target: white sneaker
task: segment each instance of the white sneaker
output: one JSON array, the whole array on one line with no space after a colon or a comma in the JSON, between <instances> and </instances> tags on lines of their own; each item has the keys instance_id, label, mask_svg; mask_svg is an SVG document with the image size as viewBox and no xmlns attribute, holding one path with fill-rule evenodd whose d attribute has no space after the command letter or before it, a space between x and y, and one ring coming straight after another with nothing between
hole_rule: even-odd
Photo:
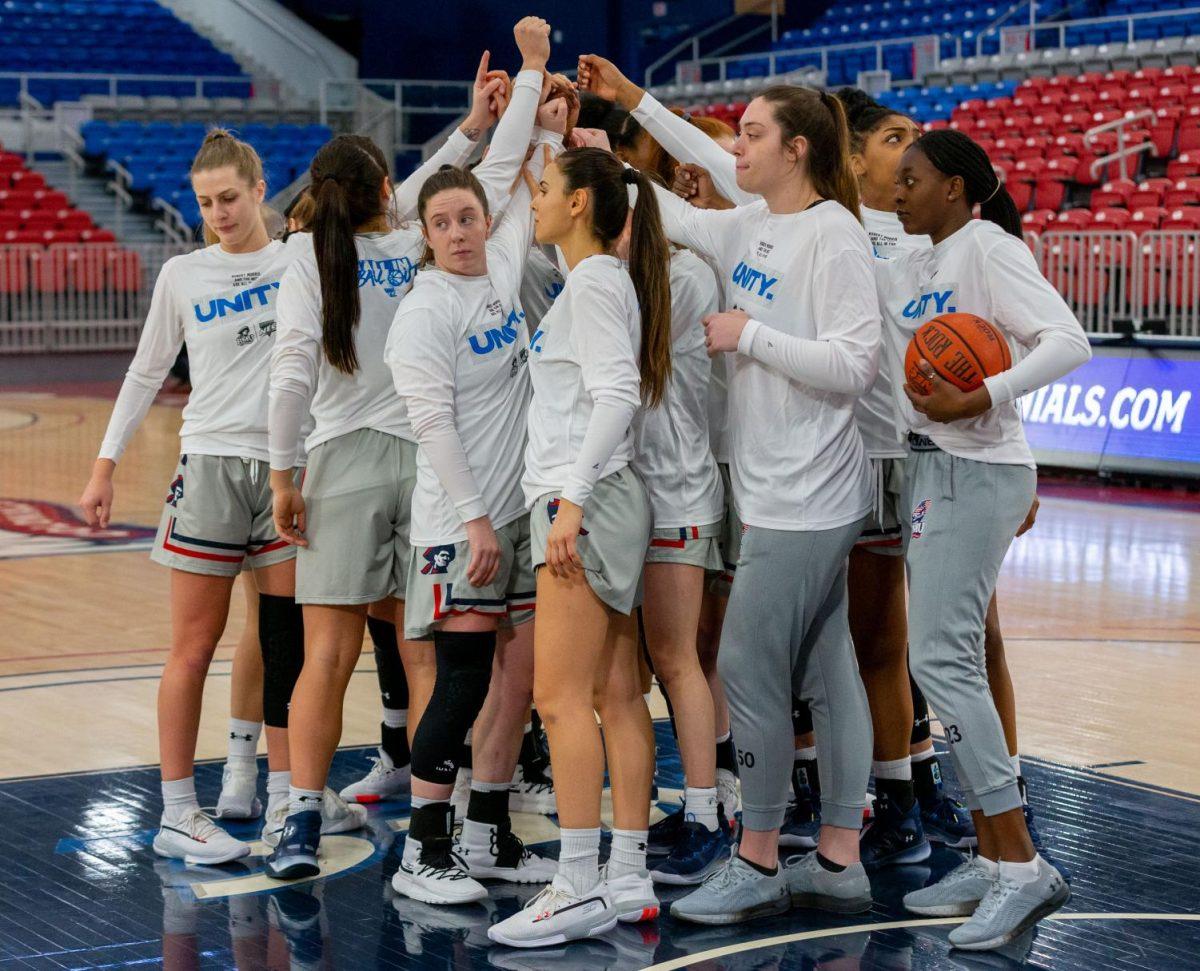
<instances>
[{"instance_id":1,"label":"white sneaker","mask_svg":"<svg viewBox=\"0 0 1200 971\"><path fill-rule=\"evenodd\" d=\"M526 780L523 767L518 764L510 791L510 811L515 812L523 812L536 814L549 815L557 811L554 787L547 774L543 774L541 778L533 777Z\"/></svg>"},{"instance_id":2,"label":"white sneaker","mask_svg":"<svg viewBox=\"0 0 1200 971\"><path fill-rule=\"evenodd\" d=\"M465 819L468 811L470 797L472 774L470 769L460 767L457 773L453 790L450 801L455 813L456 818Z\"/></svg>"},{"instance_id":3,"label":"white sneaker","mask_svg":"<svg viewBox=\"0 0 1200 971\"><path fill-rule=\"evenodd\" d=\"M339 795L329 788L325 788L322 803L322 816L321 835L327 835L351 831L365 826L367 819L367 812L361 805L346 803ZM290 810L290 801L286 798L281 798L275 805L268 808L260 838L266 846L273 848L277 846Z\"/></svg>"},{"instance_id":4,"label":"white sneaker","mask_svg":"<svg viewBox=\"0 0 1200 971\"><path fill-rule=\"evenodd\" d=\"M250 767L227 762L223 768L221 792L213 815L218 818L235 819L255 819L262 815L263 807L257 795L258 774L256 761Z\"/></svg>"},{"instance_id":5,"label":"white sneaker","mask_svg":"<svg viewBox=\"0 0 1200 971\"><path fill-rule=\"evenodd\" d=\"M421 846L409 835L406 839L405 850L398 869L392 879L393 889L398 893L424 903L435 905L457 905L473 903L487 898L487 890L467 873L460 858L447 847L443 851L433 854L423 862L421 858Z\"/></svg>"},{"instance_id":6,"label":"white sneaker","mask_svg":"<svg viewBox=\"0 0 1200 971\"><path fill-rule=\"evenodd\" d=\"M561 876L556 876L551 884L538 894L520 911L489 929L488 936L493 942L519 948L543 947L604 934L616 927L618 920L616 909L603 881L584 895L577 895Z\"/></svg>"},{"instance_id":7,"label":"white sneaker","mask_svg":"<svg viewBox=\"0 0 1200 971\"><path fill-rule=\"evenodd\" d=\"M724 769L718 769L716 777L717 801L723 808L727 820L733 820L735 814L740 808L739 783L738 777L732 772Z\"/></svg>"},{"instance_id":8,"label":"white sneaker","mask_svg":"<svg viewBox=\"0 0 1200 971\"><path fill-rule=\"evenodd\" d=\"M651 920L658 916L660 908L653 881L648 871L644 870L638 873L628 873L621 876L609 879L607 875L607 864L600 871L602 882L617 912L619 920L624 923L635 923Z\"/></svg>"},{"instance_id":9,"label":"white sneaker","mask_svg":"<svg viewBox=\"0 0 1200 971\"><path fill-rule=\"evenodd\" d=\"M170 820L164 815L160 822L160 829L153 841L153 849L160 856L184 860L185 863L214 865L229 862L250 855L250 845L236 839L214 824L212 818L196 807L180 819Z\"/></svg>"},{"instance_id":10,"label":"white sneaker","mask_svg":"<svg viewBox=\"0 0 1200 971\"><path fill-rule=\"evenodd\" d=\"M379 758L371 757L372 767L365 777L341 790L340 795L343 800L361 803L372 803L395 798L410 792L411 778L411 765L397 767L384 750L379 748Z\"/></svg>"},{"instance_id":11,"label":"white sneaker","mask_svg":"<svg viewBox=\"0 0 1200 971\"><path fill-rule=\"evenodd\" d=\"M526 848L521 839L512 832L510 822L500 826L482 824L467 820L454 847L455 854L460 858L467 873L475 879L498 879L520 884L542 884L550 882L557 871L557 862L542 858Z\"/></svg>"}]
</instances>

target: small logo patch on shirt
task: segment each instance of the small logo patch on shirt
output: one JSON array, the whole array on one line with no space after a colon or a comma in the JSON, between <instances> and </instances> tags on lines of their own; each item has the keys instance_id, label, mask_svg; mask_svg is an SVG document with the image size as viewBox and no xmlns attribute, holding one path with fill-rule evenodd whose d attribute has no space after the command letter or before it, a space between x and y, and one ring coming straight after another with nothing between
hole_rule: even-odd
<instances>
[{"instance_id":1,"label":"small logo patch on shirt","mask_svg":"<svg viewBox=\"0 0 1200 971\"><path fill-rule=\"evenodd\" d=\"M914 507L911 518L912 538L917 540L922 534L924 529L926 517L932 505L932 500L928 498L922 500Z\"/></svg>"}]
</instances>

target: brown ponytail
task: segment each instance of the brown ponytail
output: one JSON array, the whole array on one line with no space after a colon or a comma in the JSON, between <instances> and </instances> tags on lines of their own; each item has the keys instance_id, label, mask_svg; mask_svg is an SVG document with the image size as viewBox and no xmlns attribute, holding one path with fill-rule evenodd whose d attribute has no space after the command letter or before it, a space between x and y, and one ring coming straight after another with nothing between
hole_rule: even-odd
<instances>
[{"instance_id":1,"label":"brown ponytail","mask_svg":"<svg viewBox=\"0 0 1200 971\"><path fill-rule=\"evenodd\" d=\"M845 110L836 96L823 91L788 85L775 85L764 90L759 96L772 105L774 119L780 125L784 143L802 135L808 141L807 174L815 191L824 198L839 202L857 218L861 220L859 184L851 165L851 141Z\"/></svg>"},{"instance_id":2,"label":"brown ponytail","mask_svg":"<svg viewBox=\"0 0 1200 971\"><path fill-rule=\"evenodd\" d=\"M330 364L339 371L352 375L359 369L353 337L361 312L358 284L358 255L354 237L356 228L383 214L382 187L387 174L386 158L372 140L356 135L339 135L318 150L311 164L311 193L314 203L311 226L321 292L323 349Z\"/></svg>"},{"instance_id":3,"label":"brown ponytail","mask_svg":"<svg viewBox=\"0 0 1200 971\"><path fill-rule=\"evenodd\" d=\"M208 131L203 142L194 157L190 170L190 177L198 173L227 166L233 167L240 178L252 187L264 180L263 164L256 150L248 143L236 138L232 132L223 128L213 128ZM205 222L203 230L205 244L212 245L220 240Z\"/></svg>"},{"instance_id":4,"label":"brown ponytail","mask_svg":"<svg viewBox=\"0 0 1200 971\"><path fill-rule=\"evenodd\" d=\"M566 151L555 160L563 177L567 194L582 189L589 191L591 203L592 233L610 251L623 232L629 212L627 185L635 185L638 190L637 202L633 209L628 268L638 300L642 327L639 365L642 400L653 407L661 402L671 375L670 338L671 313L669 275L669 246L663 229L658 205L649 178L633 169L626 169L613 154L596 148L580 148Z\"/></svg>"}]
</instances>

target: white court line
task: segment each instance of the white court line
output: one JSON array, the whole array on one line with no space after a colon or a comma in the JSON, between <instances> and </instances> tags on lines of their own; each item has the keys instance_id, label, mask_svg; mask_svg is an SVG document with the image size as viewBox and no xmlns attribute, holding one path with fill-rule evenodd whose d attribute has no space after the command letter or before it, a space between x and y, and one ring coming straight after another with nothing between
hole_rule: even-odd
<instances>
[{"instance_id":1,"label":"white court line","mask_svg":"<svg viewBox=\"0 0 1200 971\"><path fill-rule=\"evenodd\" d=\"M829 928L784 935L753 941L742 942L689 955L647 967L642 971L673 971L691 966L700 962L788 943L895 929L943 926L964 923L968 917L948 917L886 922ZM1044 919L1053 921L1118 920L1160 921L1165 920L1200 921L1200 914L1110 913L1056 913Z\"/></svg>"}]
</instances>

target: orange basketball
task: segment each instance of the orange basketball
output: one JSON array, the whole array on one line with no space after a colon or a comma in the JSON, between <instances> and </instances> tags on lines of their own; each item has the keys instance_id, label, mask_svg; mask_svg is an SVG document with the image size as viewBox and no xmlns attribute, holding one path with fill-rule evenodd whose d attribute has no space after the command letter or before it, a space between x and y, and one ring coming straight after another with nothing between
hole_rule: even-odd
<instances>
[{"instance_id":1,"label":"orange basketball","mask_svg":"<svg viewBox=\"0 0 1200 971\"><path fill-rule=\"evenodd\" d=\"M927 322L916 331L908 346L905 357L905 376L909 384L920 393L929 394L932 386L917 367L921 359L928 361L939 376L964 391L971 391L981 386L985 377L994 375L1010 368L1012 363L1009 346L1000 331L987 321L968 313L947 313Z\"/></svg>"}]
</instances>

